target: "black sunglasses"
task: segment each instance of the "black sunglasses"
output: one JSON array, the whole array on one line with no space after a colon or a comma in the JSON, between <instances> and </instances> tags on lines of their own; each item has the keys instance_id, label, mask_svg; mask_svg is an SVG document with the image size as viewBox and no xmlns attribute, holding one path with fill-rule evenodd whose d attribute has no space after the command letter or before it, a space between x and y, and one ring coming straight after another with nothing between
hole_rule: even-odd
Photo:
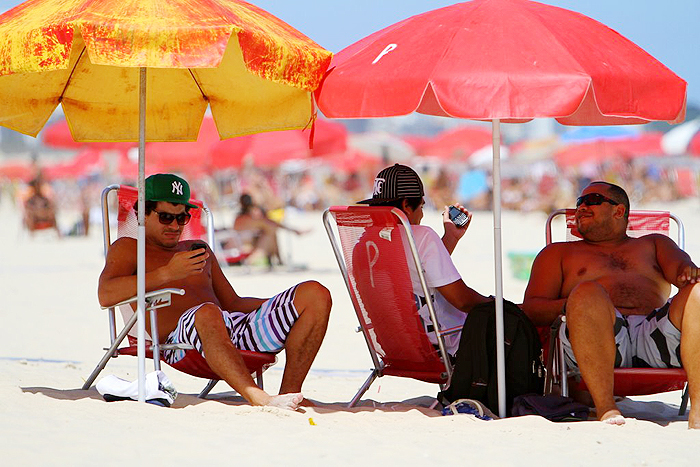
<instances>
[{"instance_id":1,"label":"black sunglasses","mask_svg":"<svg viewBox=\"0 0 700 467\"><path fill-rule=\"evenodd\" d=\"M173 220L177 220L177 224L182 226L187 224L191 218L191 214L184 212L179 214L175 214L164 212L159 212L154 209L152 211L158 214L160 224L168 225L171 224Z\"/></svg>"},{"instance_id":2,"label":"black sunglasses","mask_svg":"<svg viewBox=\"0 0 700 467\"><path fill-rule=\"evenodd\" d=\"M596 206L600 205L605 202L609 203L612 205L616 205L620 204L620 203L599 193L590 193L585 195L584 195L577 198L576 205L577 209L580 205L585 204L588 206Z\"/></svg>"}]
</instances>

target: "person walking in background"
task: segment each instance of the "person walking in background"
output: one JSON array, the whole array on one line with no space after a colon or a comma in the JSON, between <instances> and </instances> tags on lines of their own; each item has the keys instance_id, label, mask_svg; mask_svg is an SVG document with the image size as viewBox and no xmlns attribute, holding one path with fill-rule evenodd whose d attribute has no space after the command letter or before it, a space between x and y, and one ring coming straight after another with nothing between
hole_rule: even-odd
<instances>
[{"instance_id":1,"label":"person walking in background","mask_svg":"<svg viewBox=\"0 0 700 467\"><path fill-rule=\"evenodd\" d=\"M234 221L233 228L241 233L241 240L250 247L252 256L257 251L264 255L268 267L272 268L275 264L280 265L284 264L280 255L277 235L278 229L284 229L301 236L304 232L284 225L271 219L262 207L254 203L251 195L245 193L240 196L240 210Z\"/></svg>"},{"instance_id":2,"label":"person walking in background","mask_svg":"<svg viewBox=\"0 0 700 467\"><path fill-rule=\"evenodd\" d=\"M39 175L38 177L29 182L29 191L23 202L24 216L24 225L32 234L37 230L51 228L55 229L60 238L61 235L56 219L56 211L54 203L44 192L42 179Z\"/></svg>"}]
</instances>

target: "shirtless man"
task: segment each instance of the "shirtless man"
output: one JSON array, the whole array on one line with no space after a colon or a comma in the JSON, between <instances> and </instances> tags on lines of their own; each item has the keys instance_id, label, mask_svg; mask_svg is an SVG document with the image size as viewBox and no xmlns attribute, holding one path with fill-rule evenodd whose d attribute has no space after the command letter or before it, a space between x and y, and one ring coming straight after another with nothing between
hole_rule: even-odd
<instances>
[{"instance_id":1,"label":"shirtless man","mask_svg":"<svg viewBox=\"0 0 700 467\"><path fill-rule=\"evenodd\" d=\"M681 360L688 376L690 400L695 402L689 413L689 428L700 428L700 302L699 269L684 252L668 237L658 234L647 235L640 238L629 238L626 233L629 209L629 201L624 189L599 180L588 185L578 199L575 220L583 241L550 244L541 251L535 260L522 308L537 326L549 324L563 311L566 315L566 325L559 330L568 364L579 368L593 399L598 419L610 424L624 425L624 420L613 399L613 367L620 366L679 367ZM669 300L672 284L680 291Z\"/></svg>"},{"instance_id":2,"label":"shirtless man","mask_svg":"<svg viewBox=\"0 0 700 467\"><path fill-rule=\"evenodd\" d=\"M325 335L332 299L327 289L317 282L310 281L299 284L269 299L241 297L232 288L209 249L189 251L194 241L179 241L183 228L190 218L188 211L196 206L189 203L190 191L186 181L172 174L156 174L146 179L146 291L174 287L185 289L185 296L173 296L171 306L158 311L159 342L192 344L204 357L212 370L253 405L269 405L294 410L304 402L301 387ZM99 280L98 295L101 306L109 306L136 295L137 244L135 239L123 237L114 242L110 248ZM286 363L279 395L271 396L255 385L237 349L267 352L275 352L286 349ZM163 357L169 364L182 358L182 351L165 351ZM146 329L150 334L150 322L146 321Z\"/></svg>"}]
</instances>

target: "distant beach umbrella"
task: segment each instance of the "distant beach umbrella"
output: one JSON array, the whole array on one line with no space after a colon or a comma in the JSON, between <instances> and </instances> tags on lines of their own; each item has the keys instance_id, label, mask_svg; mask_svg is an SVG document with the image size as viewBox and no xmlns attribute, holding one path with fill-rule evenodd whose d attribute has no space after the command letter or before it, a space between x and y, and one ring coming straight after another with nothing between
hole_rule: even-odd
<instances>
[{"instance_id":1,"label":"distant beach umbrella","mask_svg":"<svg viewBox=\"0 0 700 467\"><path fill-rule=\"evenodd\" d=\"M700 118L689 121L670 130L663 136L661 144L665 153L669 155L682 155L691 153L700 154ZM694 140L698 143L693 144Z\"/></svg>"}]
</instances>

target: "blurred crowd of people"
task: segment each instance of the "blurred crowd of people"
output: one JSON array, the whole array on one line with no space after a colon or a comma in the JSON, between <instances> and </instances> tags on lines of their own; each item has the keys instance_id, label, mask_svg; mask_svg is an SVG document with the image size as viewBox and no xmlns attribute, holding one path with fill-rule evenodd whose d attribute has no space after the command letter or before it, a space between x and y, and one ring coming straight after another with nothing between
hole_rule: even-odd
<instances>
[{"instance_id":1,"label":"blurred crowd of people","mask_svg":"<svg viewBox=\"0 0 700 467\"><path fill-rule=\"evenodd\" d=\"M574 206L577 194L592 180L604 180L626 187L634 205L677 200L697 196L699 174L696 169L656 164L650 160L637 159L629 163L614 161L588 166L573 167L561 170L552 165L513 167L502 176L502 205L505 210L550 212L558 208ZM321 166L286 171L282 168L263 170L250 167L234 176L219 178L204 178L193 182L201 194L213 206L229 206L236 203L240 194L248 194L262 206L271 211L289 206L302 210L322 210L332 205L352 204L371 195L375 173L389 163L377 163L351 172L340 172ZM490 210L492 205L492 174L488 168L453 165L439 165L401 161L410 164L419 172L426 185L426 207L439 210L453 202L459 202L471 210Z\"/></svg>"},{"instance_id":2,"label":"blurred crowd of people","mask_svg":"<svg viewBox=\"0 0 700 467\"><path fill-rule=\"evenodd\" d=\"M212 175L184 176L190 180L196 197L205 200L213 210L227 210L234 215L245 210L240 200L246 199L270 213L280 212L287 207L303 210L322 210L332 205L352 204L371 195L374 177L378 170L392 162L379 159L364 163L351 170L339 170L334 166L311 159L303 163L283 164L276 168L263 169L248 165L237 171ZM592 180L604 180L626 187L634 205L668 201L697 196L698 172L694 167L670 165L655 159L636 159L630 162L611 161L593 165L584 165L562 169L547 161L531 164L503 163L502 168L502 207L507 210L552 212L556 208L574 206L576 194ZM39 171L29 183L4 180L0 193L22 210L25 228L29 231L48 227L69 235L87 234L91 221L99 222L99 198L101 190L115 180L106 180L99 174L76 181L70 179L46 180ZM472 166L456 163L440 164L418 160L400 162L414 166L426 184L426 208L440 210L446 205L459 202L471 210L490 210L492 205L492 177L488 166ZM73 212L68 226L56 221L56 212ZM265 249L272 262L280 262L273 245ZM135 184L135 180L121 180L122 184Z\"/></svg>"}]
</instances>

